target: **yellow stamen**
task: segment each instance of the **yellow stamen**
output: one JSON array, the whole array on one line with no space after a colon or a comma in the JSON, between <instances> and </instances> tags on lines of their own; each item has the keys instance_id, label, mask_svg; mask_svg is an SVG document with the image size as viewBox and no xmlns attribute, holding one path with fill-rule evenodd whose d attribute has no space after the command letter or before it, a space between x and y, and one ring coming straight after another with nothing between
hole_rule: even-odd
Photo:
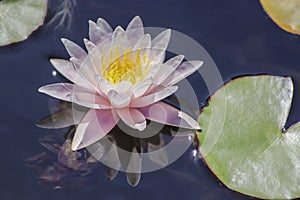
<instances>
[{"instance_id":1,"label":"yellow stamen","mask_svg":"<svg viewBox=\"0 0 300 200\"><path fill-rule=\"evenodd\" d=\"M120 55L120 52L118 47L117 46L114 53L111 49L109 56L109 61L105 62L103 56L102 59L102 64L101 68L104 68L104 66L107 66L102 75L109 81L113 84L116 84L122 81L128 81L132 83L133 84L135 84L143 80L147 74L149 68L149 64L148 55L144 54L141 60L141 49L139 49L135 52L134 52L130 49L126 50L123 55ZM113 60L113 52L114 54L116 59Z\"/></svg>"}]
</instances>

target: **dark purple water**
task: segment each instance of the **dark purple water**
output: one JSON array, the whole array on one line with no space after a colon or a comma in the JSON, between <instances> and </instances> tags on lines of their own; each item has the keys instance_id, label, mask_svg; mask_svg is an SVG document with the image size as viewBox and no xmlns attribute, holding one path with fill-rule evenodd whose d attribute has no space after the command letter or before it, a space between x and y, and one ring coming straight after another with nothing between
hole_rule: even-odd
<instances>
[{"instance_id":1,"label":"dark purple water","mask_svg":"<svg viewBox=\"0 0 300 200\"><path fill-rule=\"evenodd\" d=\"M120 25L125 26L136 15L140 15L146 26L170 28L182 32L198 41L210 54L216 63L225 81L239 75L264 73L287 76L292 76L295 84L295 94L291 112L287 125L288 126L300 119L300 106L296 104L300 99L300 42L299 37L285 32L278 27L270 20L261 7L258 1L248 0L232 0L228 1L212 0L208 1L202 0L171 1L167 0L140 1L136 0L129 1L119 0L109 1L91 0L79 1L74 9L70 31L65 28L53 29L54 26L43 26L31 35L29 39L23 42L0 48L0 89L1 93L0 104L0 137L1 157L0 174L0 200L25 200L54 199L58 200L69 199L75 200L87 199L116 200L145 199L221 199L247 199L248 197L231 191L221 184L200 159L195 159L192 155L192 147L176 162L164 169L151 173L143 174L139 185L134 188L128 185L124 174L120 173L114 181L107 180L104 175L104 168L100 167L99 172L93 173L88 182L76 189L56 190L49 190L38 187L37 173L26 165L24 160L46 149L39 144L39 138L51 134L63 134L62 130L51 130L41 129L35 126L35 122L42 117L48 115L52 100L48 97L37 92L37 88L45 84L63 81L62 76L52 76L53 68L49 61L49 57L56 57L67 58L67 54L59 38L65 37L83 45L82 38L87 36L89 19L96 20L99 16L108 20L113 26ZM204 103L209 95L203 81L193 81L197 90L200 104ZM57 2L51 0L47 22L53 15ZM78 180L74 180L70 186L76 185ZM198 80L192 76L190 80Z\"/></svg>"}]
</instances>

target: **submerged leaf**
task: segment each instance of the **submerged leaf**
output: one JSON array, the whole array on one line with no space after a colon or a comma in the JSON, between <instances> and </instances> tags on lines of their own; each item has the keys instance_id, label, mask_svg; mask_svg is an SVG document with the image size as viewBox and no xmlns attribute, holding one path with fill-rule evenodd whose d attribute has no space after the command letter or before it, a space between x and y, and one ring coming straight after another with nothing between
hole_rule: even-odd
<instances>
[{"instance_id":1,"label":"submerged leaf","mask_svg":"<svg viewBox=\"0 0 300 200\"><path fill-rule=\"evenodd\" d=\"M0 3L0 46L8 45L8 44L24 40L35 30L41 25L43 24L47 9L47 0L2 0Z\"/></svg>"},{"instance_id":2,"label":"submerged leaf","mask_svg":"<svg viewBox=\"0 0 300 200\"><path fill-rule=\"evenodd\" d=\"M200 153L207 144L215 143L215 146L206 154L204 158L208 166L219 179L227 186L232 189L248 195L266 199L288 199L300 197L300 123L295 124L283 133L285 123L287 119L291 104L293 92L293 86L291 78L270 76L251 76L237 79L227 84L215 93L210 100L208 107L205 107L200 115L199 121L203 131L198 133L198 138L200 142ZM212 123L223 116L222 112L226 113L224 124ZM220 130L219 137L214 137L214 134ZM225 94L225 98L219 98Z\"/></svg>"}]
</instances>

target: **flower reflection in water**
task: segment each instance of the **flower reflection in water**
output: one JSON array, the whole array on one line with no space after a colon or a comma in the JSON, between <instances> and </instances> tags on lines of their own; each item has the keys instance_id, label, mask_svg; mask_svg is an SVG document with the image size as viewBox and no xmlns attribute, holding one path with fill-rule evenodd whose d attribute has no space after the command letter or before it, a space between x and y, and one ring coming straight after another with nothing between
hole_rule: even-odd
<instances>
[{"instance_id":1,"label":"flower reflection in water","mask_svg":"<svg viewBox=\"0 0 300 200\"><path fill-rule=\"evenodd\" d=\"M147 138L140 138L124 133L122 129L125 125L119 124L113 128L111 132L94 144L89 147L76 151L71 150L72 139L76 130L76 126L72 126L63 136L56 135L46 136L40 139L41 145L46 148L48 152L43 152L33 156L26 161L28 166L35 169L38 174L37 177L40 185L53 189L76 188L93 181L92 175L101 169L99 160L105 160L106 166L106 176L109 180L113 180L118 173L119 169L125 172L128 183L135 187L139 182L141 175L142 156L133 156L148 152L152 152L163 148L170 140L175 139L171 136L178 133L177 127L163 126L159 133ZM36 123L39 126L45 128L59 127L61 123L66 124L69 119L71 122L70 115L72 112L72 103L62 101L58 103L56 112ZM166 165L168 162L168 157L166 152L160 150L160 153L151 155L149 160L158 165ZM190 130L181 134L188 134L188 140L193 140L194 133ZM123 150L126 152L131 152L132 156L123 155ZM182 142L177 138L178 142Z\"/></svg>"}]
</instances>

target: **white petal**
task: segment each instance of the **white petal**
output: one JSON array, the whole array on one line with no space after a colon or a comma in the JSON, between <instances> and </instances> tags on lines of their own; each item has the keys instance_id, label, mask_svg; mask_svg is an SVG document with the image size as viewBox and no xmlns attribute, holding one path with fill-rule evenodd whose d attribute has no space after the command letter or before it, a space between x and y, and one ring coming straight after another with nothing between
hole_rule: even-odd
<instances>
[{"instance_id":1,"label":"white petal","mask_svg":"<svg viewBox=\"0 0 300 200\"><path fill-rule=\"evenodd\" d=\"M149 53L151 49L151 36L148 34L145 35L139 39L135 45L133 47L133 51L141 50L141 60L143 60L143 56L146 55L148 58L149 54Z\"/></svg>"},{"instance_id":2,"label":"white petal","mask_svg":"<svg viewBox=\"0 0 300 200\"><path fill-rule=\"evenodd\" d=\"M126 34L124 30L121 26L118 26L114 31L112 37L112 42L111 46L114 53L117 49L118 51L118 53L115 53L113 56L113 60L117 59L117 57L124 55L125 51L130 47L128 42Z\"/></svg>"},{"instance_id":3,"label":"white petal","mask_svg":"<svg viewBox=\"0 0 300 200\"><path fill-rule=\"evenodd\" d=\"M85 38L84 39L84 43L87 50L89 54L93 53L96 49L97 51L97 49L96 45L92 42L88 40Z\"/></svg>"},{"instance_id":4,"label":"white petal","mask_svg":"<svg viewBox=\"0 0 300 200\"><path fill-rule=\"evenodd\" d=\"M112 110L108 109L109 110L98 110L90 109L82 121L78 126L74 135L74 137L72 141L72 150L74 151L88 146L96 142L102 138L108 133L109 133L116 124L118 120L119 119L115 119L114 114L113 116Z\"/></svg>"},{"instance_id":5,"label":"white petal","mask_svg":"<svg viewBox=\"0 0 300 200\"><path fill-rule=\"evenodd\" d=\"M88 59L89 59L91 65L92 65L91 67L94 71L96 73L100 73L101 63L102 65L101 58L101 54L98 48L95 44L88 40L84 38L84 42L87 50L89 54L88 55L84 61L85 63L87 58Z\"/></svg>"},{"instance_id":6,"label":"white petal","mask_svg":"<svg viewBox=\"0 0 300 200\"><path fill-rule=\"evenodd\" d=\"M144 34L144 30L142 21L140 17L139 16L135 16L128 25L126 31L127 38L131 45L134 45Z\"/></svg>"},{"instance_id":7,"label":"white petal","mask_svg":"<svg viewBox=\"0 0 300 200\"><path fill-rule=\"evenodd\" d=\"M97 23L97 24L104 32L108 33L112 33L113 31L113 30L107 21L102 18L98 18Z\"/></svg>"},{"instance_id":8,"label":"white petal","mask_svg":"<svg viewBox=\"0 0 300 200\"><path fill-rule=\"evenodd\" d=\"M113 107L118 108L123 108L127 106L130 102L131 98L127 94L121 93L119 93L115 90L114 89L110 90L107 94L107 95Z\"/></svg>"},{"instance_id":9,"label":"white petal","mask_svg":"<svg viewBox=\"0 0 300 200\"><path fill-rule=\"evenodd\" d=\"M168 86L173 85L177 83L193 73L201 67L203 63L203 61L189 61L181 64L164 82L163 85Z\"/></svg>"},{"instance_id":10,"label":"white petal","mask_svg":"<svg viewBox=\"0 0 300 200\"><path fill-rule=\"evenodd\" d=\"M111 107L109 102L107 100L96 93L88 89L81 87L80 86L67 83L56 83L58 84L53 84L44 86L38 89L39 92L43 93L61 100L72 102L82 106L97 109L106 109Z\"/></svg>"},{"instance_id":11,"label":"white petal","mask_svg":"<svg viewBox=\"0 0 300 200\"><path fill-rule=\"evenodd\" d=\"M106 95L109 94L107 93L115 87L101 75L96 75L96 78L95 76L97 83L98 84L96 84L99 89Z\"/></svg>"},{"instance_id":12,"label":"white petal","mask_svg":"<svg viewBox=\"0 0 300 200\"><path fill-rule=\"evenodd\" d=\"M134 44L133 50L142 49L147 49L151 47L151 36L149 34L145 34L144 36L139 39L135 45Z\"/></svg>"},{"instance_id":13,"label":"white petal","mask_svg":"<svg viewBox=\"0 0 300 200\"><path fill-rule=\"evenodd\" d=\"M46 85L39 88L38 91L42 93L46 94L55 98L60 99L65 101L69 101L68 96L73 92L74 84L64 83L55 83L57 84Z\"/></svg>"},{"instance_id":14,"label":"white petal","mask_svg":"<svg viewBox=\"0 0 300 200\"><path fill-rule=\"evenodd\" d=\"M144 95L149 88L152 83L152 78L148 78L146 79L142 82L138 84L135 86L134 87L132 90L133 97L136 98L141 96Z\"/></svg>"},{"instance_id":15,"label":"white petal","mask_svg":"<svg viewBox=\"0 0 300 200\"><path fill-rule=\"evenodd\" d=\"M114 44L118 41L120 37L125 35L125 31L124 30L121 26L117 26L114 31L112 35L112 43Z\"/></svg>"},{"instance_id":16,"label":"white petal","mask_svg":"<svg viewBox=\"0 0 300 200\"><path fill-rule=\"evenodd\" d=\"M160 68L156 75L154 79L155 84L158 85L159 85L173 73L180 64L183 61L184 57L183 55L179 55L170 59L160 66Z\"/></svg>"},{"instance_id":17,"label":"white petal","mask_svg":"<svg viewBox=\"0 0 300 200\"><path fill-rule=\"evenodd\" d=\"M169 29L166 30L162 32L158 35L152 40L152 48L163 50L166 50L169 43L171 34L171 30Z\"/></svg>"},{"instance_id":18,"label":"white petal","mask_svg":"<svg viewBox=\"0 0 300 200\"><path fill-rule=\"evenodd\" d=\"M69 40L64 38L61 39L61 40L63 43L67 51L71 57L74 57L81 60L85 58L87 55L87 54L80 46Z\"/></svg>"},{"instance_id":19,"label":"white petal","mask_svg":"<svg viewBox=\"0 0 300 200\"><path fill-rule=\"evenodd\" d=\"M175 108L174 107L162 102L159 102L152 105L146 107L140 108L139 109L144 115L147 119L158 122L164 124L190 129L201 129L198 122L192 118L192 117L185 113Z\"/></svg>"},{"instance_id":20,"label":"white petal","mask_svg":"<svg viewBox=\"0 0 300 200\"><path fill-rule=\"evenodd\" d=\"M132 86L131 82L127 81L122 81L120 82L116 85L114 89L119 93L128 93Z\"/></svg>"},{"instance_id":21,"label":"white petal","mask_svg":"<svg viewBox=\"0 0 300 200\"><path fill-rule=\"evenodd\" d=\"M149 94L149 95L138 98L133 100L131 104L129 105L132 107L143 107L152 104L165 98L171 95L177 91L178 87L176 86L171 86L166 88L156 93Z\"/></svg>"},{"instance_id":22,"label":"white petal","mask_svg":"<svg viewBox=\"0 0 300 200\"><path fill-rule=\"evenodd\" d=\"M87 56L83 61L74 57L70 58L70 60L73 64L77 71L77 72L81 78L85 81L85 85L88 85L88 88L94 88L96 83L94 77L97 72L95 72L95 70L89 56Z\"/></svg>"},{"instance_id":23,"label":"white petal","mask_svg":"<svg viewBox=\"0 0 300 200\"><path fill-rule=\"evenodd\" d=\"M105 30L100 27L94 22L90 20L89 21L89 38L94 44L98 44L107 39L110 35Z\"/></svg>"},{"instance_id":24,"label":"white petal","mask_svg":"<svg viewBox=\"0 0 300 200\"><path fill-rule=\"evenodd\" d=\"M139 110L131 108L123 108L121 109L117 109L117 113L123 122L129 126L130 127L136 129L140 131L143 131L146 127L146 120L144 116Z\"/></svg>"},{"instance_id":25,"label":"white petal","mask_svg":"<svg viewBox=\"0 0 300 200\"><path fill-rule=\"evenodd\" d=\"M165 50L166 50L169 43L170 38L171 34L171 30L169 29L166 30L162 32L158 35L152 40L152 47L150 55L150 60L154 63L161 63L164 61L165 55Z\"/></svg>"},{"instance_id":26,"label":"white petal","mask_svg":"<svg viewBox=\"0 0 300 200\"><path fill-rule=\"evenodd\" d=\"M87 93L81 92L76 92L76 89L71 95L71 101L77 104L81 105L85 107L96 109L110 109L111 107L111 105L109 101L98 94Z\"/></svg>"},{"instance_id":27,"label":"white petal","mask_svg":"<svg viewBox=\"0 0 300 200\"><path fill-rule=\"evenodd\" d=\"M71 57L70 60L73 64L77 71L79 70L83 62L83 61L74 57Z\"/></svg>"},{"instance_id":28,"label":"white petal","mask_svg":"<svg viewBox=\"0 0 300 200\"><path fill-rule=\"evenodd\" d=\"M84 86L87 85L83 82L86 82L79 76L78 72L72 63L69 61L61 59L50 59L51 64L55 67L56 70L60 72L63 76L74 83L78 84L79 85Z\"/></svg>"}]
</instances>

